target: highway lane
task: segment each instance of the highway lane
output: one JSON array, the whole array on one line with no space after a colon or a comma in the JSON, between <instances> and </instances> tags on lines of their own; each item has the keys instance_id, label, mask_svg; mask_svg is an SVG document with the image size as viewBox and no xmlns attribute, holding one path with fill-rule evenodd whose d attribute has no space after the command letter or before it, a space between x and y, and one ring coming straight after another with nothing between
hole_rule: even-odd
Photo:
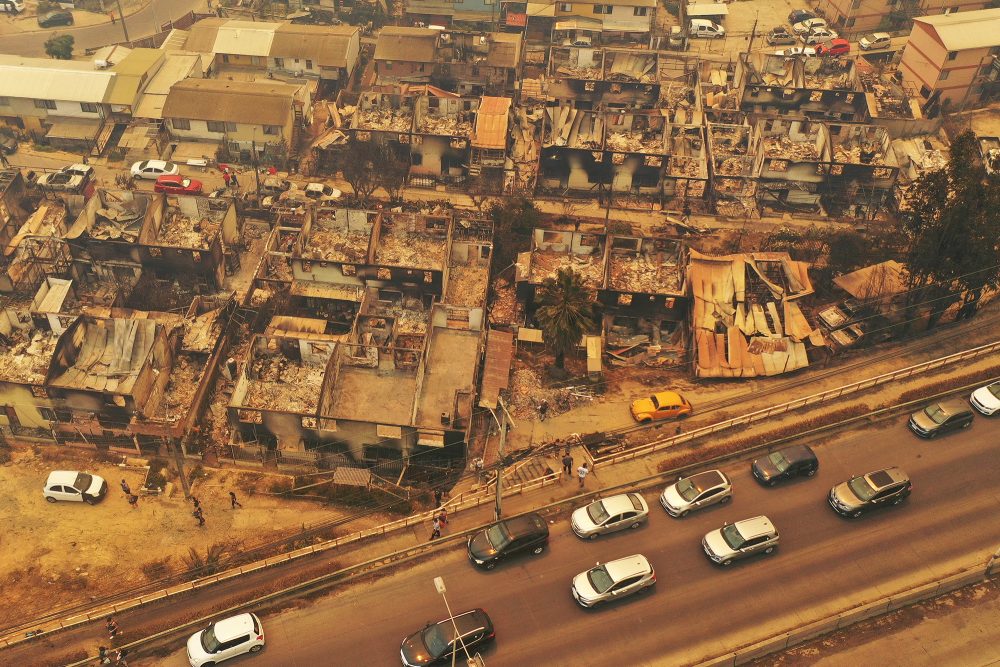
<instances>
[{"instance_id":1,"label":"highway lane","mask_svg":"<svg viewBox=\"0 0 1000 667\"><path fill-rule=\"evenodd\" d=\"M683 664L726 651L854 604L896 592L910 582L921 582L950 572L978 557L984 561L1000 542L998 475L1000 464L995 445L1000 421L978 417L971 430L924 442L906 431L904 418L837 437L836 441L814 446L822 462L818 476L768 490L753 482L746 462L724 467L735 482L734 502L675 520L665 515L650 492L651 517L648 526L586 543L571 534L565 516L552 523L550 547L542 556L519 559L486 573L473 569L460 548L385 578L353 585L292 611L263 616L269 644L262 654L231 661L230 665L398 665L398 646L404 635L447 614L431 580L443 575L453 611L482 606L494 617L498 642L483 653L488 665L534 665ZM570 577L597 562L638 552L646 554L657 568L658 582L654 591L598 610L582 610L569 594ZM902 466L914 481L914 492L905 503L850 521L835 515L824 500L830 486L852 475L893 464ZM710 564L700 550L700 536L722 523L767 513L783 536L778 552L723 568ZM159 661L141 661L136 664L184 665L183 651Z\"/></svg>"}]
</instances>

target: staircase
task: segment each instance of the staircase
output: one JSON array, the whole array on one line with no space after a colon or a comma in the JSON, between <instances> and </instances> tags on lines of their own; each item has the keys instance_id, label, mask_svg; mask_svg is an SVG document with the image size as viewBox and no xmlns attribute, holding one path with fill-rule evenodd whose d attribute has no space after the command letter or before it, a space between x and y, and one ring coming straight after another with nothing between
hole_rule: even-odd
<instances>
[{"instance_id":1,"label":"staircase","mask_svg":"<svg viewBox=\"0 0 1000 667\"><path fill-rule=\"evenodd\" d=\"M513 479L509 478L505 479L505 483L510 484L527 483L538 479L546 475L546 467L550 468L555 471L559 470L547 457L538 457L529 460L514 471Z\"/></svg>"},{"instance_id":2,"label":"staircase","mask_svg":"<svg viewBox=\"0 0 1000 667\"><path fill-rule=\"evenodd\" d=\"M470 157L469 172L468 170L469 175L474 177L480 175L482 170L481 157L481 149L473 148Z\"/></svg>"}]
</instances>

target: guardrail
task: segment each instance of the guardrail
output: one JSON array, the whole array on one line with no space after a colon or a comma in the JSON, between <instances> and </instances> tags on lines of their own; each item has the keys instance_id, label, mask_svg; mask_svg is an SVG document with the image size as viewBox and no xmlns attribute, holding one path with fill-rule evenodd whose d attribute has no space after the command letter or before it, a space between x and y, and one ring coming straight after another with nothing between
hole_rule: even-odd
<instances>
[{"instance_id":1,"label":"guardrail","mask_svg":"<svg viewBox=\"0 0 1000 667\"><path fill-rule=\"evenodd\" d=\"M649 454L673 445L680 444L735 427L748 425L776 415L782 414L805 407L819 404L879 386L897 380L909 377L967 360L979 358L1000 350L1000 341L995 342L870 378L750 413L677 435L660 439L607 455L594 457L595 465L612 464Z\"/></svg>"}]
</instances>

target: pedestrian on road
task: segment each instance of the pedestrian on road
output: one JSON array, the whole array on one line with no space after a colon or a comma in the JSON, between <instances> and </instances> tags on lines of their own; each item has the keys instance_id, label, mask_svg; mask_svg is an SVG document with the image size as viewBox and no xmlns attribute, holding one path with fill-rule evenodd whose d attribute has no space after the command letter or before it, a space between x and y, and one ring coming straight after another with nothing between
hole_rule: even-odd
<instances>
[{"instance_id":1,"label":"pedestrian on road","mask_svg":"<svg viewBox=\"0 0 1000 667\"><path fill-rule=\"evenodd\" d=\"M544 423L547 413L549 406L547 400L543 399L540 404L538 409L539 415L539 420Z\"/></svg>"},{"instance_id":2,"label":"pedestrian on road","mask_svg":"<svg viewBox=\"0 0 1000 667\"><path fill-rule=\"evenodd\" d=\"M106 627L108 631L110 639L114 639L115 636L119 634L120 628L116 621L111 617L109 616L106 622Z\"/></svg>"},{"instance_id":3,"label":"pedestrian on road","mask_svg":"<svg viewBox=\"0 0 1000 667\"><path fill-rule=\"evenodd\" d=\"M195 509L196 510L200 509L200 502L198 498L192 495L191 500Z\"/></svg>"},{"instance_id":4,"label":"pedestrian on road","mask_svg":"<svg viewBox=\"0 0 1000 667\"><path fill-rule=\"evenodd\" d=\"M579 487L583 488L584 484L584 480L590 471L588 467L586 461L577 469L577 473L579 482Z\"/></svg>"},{"instance_id":5,"label":"pedestrian on road","mask_svg":"<svg viewBox=\"0 0 1000 667\"><path fill-rule=\"evenodd\" d=\"M442 527L446 528L448 523L447 512L443 507L438 516L438 520Z\"/></svg>"},{"instance_id":6,"label":"pedestrian on road","mask_svg":"<svg viewBox=\"0 0 1000 667\"><path fill-rule=\"evenodd\" d=\"M234 190L239 188L239 183L235 172L233 172L230 176L230 183Z\"/></svg>"},{"instance_id":7,"label":"pedestrian on road","mask_svg":"<svg viewBox=\"0 0 1000 667\"><path fill-rule=\"evenodd\" d=\"M222 176L226 187L229 189L232 177L229 172L228 168L224 168Z\"/></svg>"},{"instance_id":8,"label":"pedestrian on road","mask_svg":"<svg viewBox=\"0 0 1000 667\"><path fill-rule=\"evenodd\" d=\"M238 507L242 508L242 504L238 501L235 493L230 490L229 494L231 502L231 509L235 509Z\"/></svg>"},{"instance_id":9,"label":"pedestrian on road","mask_svg":"<svg viewBox=\"0 0 1000 667\"><path fill-rule=\"evenodd\" d=\"M132 509L137 509L138 496L134 494L129 494L128 498L128 502Z\"/></svg>"},{"instance_id":10,"label":"pedestrian on road","mask_svg":"<svg viewBox=\"0 0 1000 667\"><path fill-rule=\"evenodd\" d=\"M124 494L127 496L131 495L131 491L130 487L124 477L121 481L121 488Z\"/></svg>"},{"instance_id":11,"label":"pedestrian on road","mask_svg":"<svg viewBox=\"0 0 1000 667\"><path fill-rule=\"evenodd\" d=\"M682 426L678 424L676 427L675 434L675 436L677 436L681 435L682 431Z\"/></svg>"},{"instance_id":12,"label":"pedestrian on road","mask_svg":"<svg viewBox=\"0 0 1000 667\"><path fill-rule=\"evenodd\" d=\"M442 498L444 493L439 489L435 489L433 493L434 495L434 499L435 507L441 507Z\"/></svg>"},{"instance_id":13,"label":"pedestrian on road","mask_svg":"<svg viewBox=\"0 0 1000 667\"><path fill-rule=\"evenodd\" d=\"M128 667L128 664L126 660L126 656L128 652L124 649L119 649L115 655L115 667Z\"/></svg>"},{"instance_id":14,"label":"pedestrian on road","mask_svg":"<svg viewBox=\"0 0 1000 667\"><path fill-rule=\"evenodd\" d=\"M99 653L98 657L100 665L110 664L110 658L108 654L108 648L104 646L99 646Z\"/></svg>"},{"instance_id":15,"label":"pedestrian on road","mask_svg":"<svg viewBox=\"0 0 1000 667\"><path fill-rule=\"evenodd\" d=\"M430 539L430 541L441 537L441 525L438 517L434 517L432 524L432 533Z\"/></svg>"},{"instance_id":16,"label":"pedestrian on road","mask_svg":"<svg viewBox=\"0 0 1000 667\"><path fill-rule=\"evenodd\" d=\"M683 222L689 222L692 211L690 205L686 200L683 205L682 212L682 218L681 218Z\"/></svg>"},{"instance_id":17,"label":"pedestrian on road","mask_svg":"<svg viewBox=\"0 0 1000 667\"><path fill-rule=\"evenodd\" d=\"M200 527L205 525L205 521L201 507L199 505L194 511L191 516L195 517L198 521L198 526Z\"/></svg>"},{"instance_id":18,"label":"pedestrian on road","mask_svg":"<svg viewBox=\"0 0 1000 667\"><path fill-rule=\"evenodd\" d=\"M116 22L116 19L113 11L109 11L108 13L110 18L111 23L113 26Z\"/></svg>"},{"instance_id":19,"label":"pedestrian on road","mask_svg":"<svg viewBox=\"0 0 1000 667\"><path fill-rule=\"evenodd\" d=\"M567 475L571 475L573 467L573 459L568 450L567 450L562 458L563 472Z\"/></svg>"}]
</instances>

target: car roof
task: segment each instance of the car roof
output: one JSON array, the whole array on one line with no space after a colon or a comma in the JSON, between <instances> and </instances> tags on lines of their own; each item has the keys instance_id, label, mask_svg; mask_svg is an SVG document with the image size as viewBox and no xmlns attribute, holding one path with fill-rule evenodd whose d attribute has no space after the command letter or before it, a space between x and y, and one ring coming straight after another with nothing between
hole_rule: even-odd
<instances>
[{"instance_id":1,"label":"car roof","mask_svg":"<svg viewBox=\"0 0 1000 667\"><path fill-rule=\"evenodd\" d=\"M971 409L963 399L955 398L953 399L948 399L937 403L941 410L949 415L953 415L971 411Z\"/></svg>"},{"instance_id":2,"label":"car roof","mask_svg":"<svg viewBox=\"0 0 1000 667\"><path fill-rule=\"evenodd\" d=\"M711 470L698 473L684 479L694 485L700 492L710 488L723 484L728 484L729 480L727 476L719 470Z\"/></svg>"},{"instance_id":3,"label":"car roof","mask_svg":"<svg viewBox=\"0 0 1000 667\"><path fill-rule=\"evenodd\" d=\"M646 557L640 554L634 555L606 562L604 567L610 577L617 582L627 577L639 574L644 574L652 571L652 566Z\"/></svg>"},{"instance_id":4,"label":"car roof","mask_svg":"<svg viewBox=\"0 0 1000 667\"><path fill-rule=\"evenodd\" d=\"M872 36L878 39L891 39L891 35L889 33L881 32L875 32L877 33L872 33L871 37Z\"/></svg>"},{"instance_id":5,"label":"car roof","mask_svg":"<svg viewBox=\"0 0 1000 667\"><path fill-rule=\"evenodd\" d=\"M254 621L251 614L247 613L217 621L214 625L214 632L217 638L221 641L228 641L242 635L252 633Z\"/></svg>"},{"instance_id":6,"label":"car roof","mask_svg":"<svg viewBox=\"0 0 1000 667\"><path fill-rule=\"evenodd\" d=\"M895 483L908 481L909 477L899 467L891 467L869 473L865 476L875 488L880 489Z\"/></svg>"},{"instance_id":7,"label":"car roof","mask_svg":"<svg viewBox=\"0 0 1000 667\"><path fill-rule=\"evenodd\" d=\"M462 613L458 615L454 616L454 621L463 636L480 629L487 629L492 628L492 622L489 616L483 609L479 608ZM451 619L439 621L439 625L451 626Z\"/></svg>"},{"instance_id":8,"label":"car roof","mask_svg":"<svg viewBox=\"0 0 1000 667\"><path fill-rule=\"evenodd\" d=\"M849 47L849 42L847 39L839 38L835 38L830 41L830 45L848 45Z\"/></svg>"},{"instance_id":9,"label":"car roof","mask_svg":"<svg viewBox=\"0 0 1000 667\"><path fill-rule=\"evenodd\" d=\"M179 174L162 174L157 177L157 181L169 181L180 180L187 177L185 177Z\"/></svg>"},{"instance_id":10,"label":"car roof","mask_svg":"<svg viewBox=\"0 0 1000 667\"><path fill-rule=\"evenodd\" d=\"M816 456L812 449L805 445L794 445L778 450L785 458L791 462L798 462L808 460L816 460Z\"/></svg>"},{"instance_id":11,"label":"car roof","mask_svg":"<svg viewBox=\"0 0 1000 667\"><path fill-rule=\"evenodd\" d=\"M632 496L641 497L636 494L620 494L608 497L600 500L607 512L612 515L627 511L632 511L636 509L632 500Z\"/></svg>"},{"instance_id":12,"label":"car roof","mask_svg":"<svg viewBox=\"0 0 1000 667\"><path fill-rule=\"evenodd\" d=\"M771 521L765 515L739 521L734 524L738 531L744 538L749 539L764 534L771 534L776 531Z\"/></svg>"},{"instance_id":13,"label":"car roof","mask_svg":"<svg viewBox=\"0 0 1000 667\"><path fill-rule=\"evenodd\" d=\"M76 479L79 474L79 471L53 471L48 474L47 485L58 484L72 484Z\"/></svg>"},{"instance_id":14,"label":"car roof","mask_svg":"<svg viewBox=\"0 0 1000 667\"><path fill-rule=\"evenodd\" d=\"M662 405L667 404L673 404L674 402L683 403L684 401L683 397L678 392L670 390L657 392L654 395L659 403Z\"/></svg>"},{"instance_id":15,"label":"car roof","mask_svg":"<svg viewBox=\"0 0 1000 667\"><path fill-rule=\"evenodd\" d=\"M509 533L513 536L518 537L527 535L542 534L548 534L548 527L544 519L539 515L535 513L525 515L508 519L503 522Z\"/></svg>"}]
</instances>

